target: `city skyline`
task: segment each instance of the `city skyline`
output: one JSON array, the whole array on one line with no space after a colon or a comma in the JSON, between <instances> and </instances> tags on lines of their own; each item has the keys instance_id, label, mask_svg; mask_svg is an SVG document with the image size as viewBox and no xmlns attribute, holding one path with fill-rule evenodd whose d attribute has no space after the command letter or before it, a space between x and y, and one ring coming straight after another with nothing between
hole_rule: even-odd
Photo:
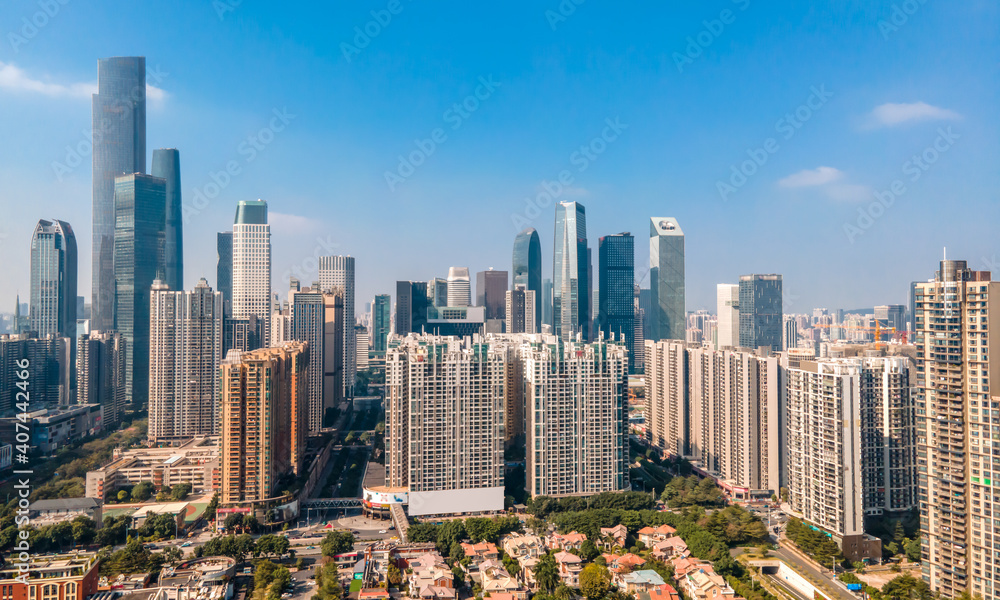
<instances>
[{"instance_id":1,"label":"city skyline","mask_svg":"<svg viewBox=\"0 0 1000 600\"><path fill-rule=\"evenodd\" d=\"M417 100L396 116L348 101L337 117L316 112L318 96L265 63L253 78L235 55L198 65L190 49L176 47L136 22L133 9L95 23L96 15L61 16L3 60L0 94L22 118L4 129L12 147L1 152L9 202L30 202L38 213L11 216L0 249L7 260L0 310L11 311L15 295L28 296L27 255L31 224L44 217L65 220L78 232L81 254L92 248L90 155L74 155L87 142L96 59L131 53L146 57L147 148L174 147L181 149L185 219L185 290L203 276L214 286L214 233L225 228L235 202L264 198L275 216L273 288L283 290L289 273L311 282L315 255L350 254L359 260L358 298L392 292L393 280L427 280L447 267L455 243L469 250L461 262L477 270L508 268L509 240L528 224L541 232L543 255L551 256L551 202L537 213L525 206L568 165L574 182L556 200L578 199L589 207L592 239L618 231L637 231L651 214L673 214L688 236L688 309L712 308L716 285L748 272L778 272L785 275L787 312L805 312L816 306L853 308L904 302L908 282L933 277L921 265L939 258L944 246L984 269L993 267L996 250L986 227L998 209L986 190L995 189L997 122L980 99L996 94L981 75L995 71L980 43L997 22L997 10L987 6L945 8L925 5L896 30L881 27L893 16L890 2L864 8L863 18L814 37L783 28L784 39L771 38L753 26L781 10L792 23L838 16L842 8L744 7L743 2L675 10L660 34L610 23L605 8L589 7L551 25L542 8L505 7L481 51L461 60L430 89L420 91L411 77L397 79ZM345 58L339 43L307 52L286 37L299 34L310 48L317 32L286 15L276 26L285 36L271 37L248 25L266 18L257 8L241 5L220 16L209 8L164 13L164 24L180 20L222 48L248 41L309 68L347 87L335 99L388 76L378 68L428 25L427 35L481 18L475 12L435 26L428 9L409 6L359 54ZM369 242L388 204L406 221L429 226L427 214L444 215L443 226L478 221L497 225L432 241L420 260L403 252L408 235L376 247ZM818 48L836 44L840 52L820 73L790 58L781 83L768 84L755 101L721 99L724 82L745 85L767 73L758 67L809 43ZM526 117L527 90L545 81L545 93L585 92L623 81L612 66L630 60L629 82L607 99L580 101L580 114L567 118L545 110ZM383 175L439 124L449 138L392 192ZM779 141L779 151L723 201L717 185L770 136ZM441 113L476 91L480 79L500 83L456 131ZM575 149L600 135L617 117L624 128L581 173L570 163ZM320 171L340 181L331 197L326 176L307 175L319 163L301 158L329 132L344 129ZM334 38L347 44L372 17L360 6L339 12ZM724 7L737 18L706 48L685 48ZM934 217L957 199L985 212L977 223L957 225ZM554 47L598 25L607 29L608 43L589 51ZM942 43L953 49L959 69L907 59ZM935 144L948 149L914 182L905 162ZM870 253L882 253L900 269L889 277L853 270ZM811 116L787 141L775 122L808 104ZM861 215L897 179L907 191L884 212ZM239 98L246 82L259 77L279 83L253 99ZM503 57L496 36L526 35L526 47ZM933 221L936 234L895 245L898 234ZM14 23L38 8L33 3L12 3L2 11ZM739 230L750 223L755 234L753 251L736 253ZM550 123L543 144L527 143L538 118ZM79 295L89 296L90 265L81 260ZM449 45L427 49L430 68L438 68ZM76 27L114 32L117 36L72 36ZM702 142L726 131L725 143L706 149ZM260 150L245 140L265 130ZM333 217L349 208L356 217L347 222ZM593 73L583 71L589 55L598 61ZM624 37L635 42L637 56L627 54ZM486 202L468 203L486 187ZM781 253L784 244L797 245L800 252ZM859 55L867 57L866 69L855 69ZM957 137L937 139L949 126ZM665 96L668 83L680 91ZM637 252L637 274L645 264ZM225 170L231 160L240 173Z\"/></svg>"}]
</instances>

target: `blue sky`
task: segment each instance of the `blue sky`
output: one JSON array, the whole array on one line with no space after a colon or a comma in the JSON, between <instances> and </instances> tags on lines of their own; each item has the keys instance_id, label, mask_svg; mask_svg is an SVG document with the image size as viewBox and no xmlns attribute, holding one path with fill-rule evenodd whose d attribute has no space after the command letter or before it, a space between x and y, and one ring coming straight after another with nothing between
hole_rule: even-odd
<instances>
[{"instance_id":1,"label":"blue sky","mask_svg":"<svg viewBox=\"0 0 1000 600\"><path fill-rule=\"evenodd\" d=\"M816 306L851 308L905 302L909 281L931 277L945 245L951 258L966 258L973 267L1000 271L998 98L1000 7L992 1L823 2L709 1L630 4L577 0L473 4L412 0L285 4L249 0L179 1L164 3L52 1L47 16L44 1L11 0L0 5L0 283L0 310L12 310L15 292L27 297L30 234L38 218L63 218L75 226L80 244L80 294L90 295L91 157L85 150L98 57L146 55L152 89L147 118L147 155L160 146L180 148L184 199L191 209L184 228L186 287L204 276L215 285L215 232L229 228L238 199L268 199L272 215L274 288L283 293L290 272L312 281L316 253L357 256L359 308L375 294L394 290L394 280L445 276L450 265L509 270L513 237L526 220L540 231L546 273L551 270L552 204L539 195L565 172L571 182L554 199L583 202L592 246L602 234L630 231L637 236L637 275L647 272L649 216L676 216L686 234L688 309L714 308L715 285L754 271L784 274L787 312L805 312ZM226 182L214 199L194 202L218 182ZM540 210L526 209L527 198L542 198ZM422 163L408 173L400 155ZM387 183L387 172L409 176Z\"/></svg>"}]
</instances>

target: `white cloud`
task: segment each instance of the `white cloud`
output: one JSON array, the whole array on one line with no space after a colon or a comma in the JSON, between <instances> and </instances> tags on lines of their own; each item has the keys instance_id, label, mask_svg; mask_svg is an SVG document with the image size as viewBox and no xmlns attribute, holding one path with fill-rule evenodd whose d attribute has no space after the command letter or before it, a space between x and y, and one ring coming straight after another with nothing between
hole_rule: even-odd
<instances>
[{"instance_id":1,"label":"white cloud","mask_svg":"<svg viewBox=\"0 0 1000 600\"><path fill-rule=\"evenodd\" d=\"M320 224L316 219L291 214L287 214L270 211L268 213L268 222L273 233L284 235L300 235L304 233L308 233L318 229Z\"/></svg>"},{"instance_id":2,"label":"white cloud","mask_svg":"<svg viewBox=\"0 0 1000 600\"><path fill-rule=\"evenodd\" d=\"M842 178L843 172L833 167L821 166L815 169L805 169L785 177L778 181L779 187L791 188L820 186L825 185Z\"/></svg>"},{"instance_id":3,"label":"white cloud","mask_svg":"<svg viewBox=\"0 0 1000 600\"><path fill-rule=\"evenodd\" d=\"M0 89L16 92L37 93L52 97L89 98L98 91L98 83L78 83L66 84L47 82L32 78L22 69L12 64L0 61ZM146 89L147 101L152 104L162 103L168 95L163 89L147 84Z\"/></svg>"},{"instance_id":4,"label":"white cloud","mask_svg":"<svg viewBox=\"0 0 1000 600\"><path fill-rule=\"evenodd\" d=\"M924 102L917 102L913 103L886 103L878 106L871 112L870 118L874 127L890 127L913 121L940 120L951 120L960 119L961 115L951 110L930 105Z\"/></svg>"}]
</instances>

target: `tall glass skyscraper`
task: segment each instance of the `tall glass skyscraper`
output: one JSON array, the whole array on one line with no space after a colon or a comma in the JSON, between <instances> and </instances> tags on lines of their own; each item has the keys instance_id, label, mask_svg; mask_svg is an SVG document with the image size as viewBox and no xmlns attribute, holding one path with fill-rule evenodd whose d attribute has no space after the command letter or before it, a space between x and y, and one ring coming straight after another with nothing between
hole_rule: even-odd
<instances>
[{"instance_id":1,"label":"tall glass skyscraper","mask_svg":"<svg viewBox=\"0 0 1000 600\"><path fill-rule=\"evenodd\" d=\"M624 341L629 353L629 372L634 372L635 308L634 237L629 233L620 233L599 238L599 264L598 268L599 288L599 305L598 324L605 339L610 339L613 334L616 341Z\"/></svg>"},{"instance_id":2,"label":"tall glass skyscraper","mask_svg":"<svg viewBox=\"0 0 1000 600\"><path fill-rule=\"evenodd\" d=\"M140 408L148 401L151 286L164 272L165 224L165 207L166 183L163 179L139 173L119 177L115 179L115 194L114 279L115 317L114 328L126 339L126 400Z\"/></svg>"},{"instance_id":3,"label":"tall glass skyscraper","mask_svg":"<svg viewBox=\"0 0 1000 600\"><path fill-rule=\"evenodd\" d=\"M542 261L539 237L535 229L529 227L522 231L516 236L513 249L513 284L512 289L517 289L517 285L523 285L526 290L535 291L535 331L541 331L541 327L543 315L542 304L543 299L542 286Z\"/></svg>"},{"instance_id":4,"label":"tall glass skyscraper","mask_svg":"<svg viewBox=\"0 0 1000 600\"><path fill-rule=\"evenodd\" d=\"M753 274L741 276L739 286L739 346L746 348L755 349L768 346L773 351L781 351L783 343L782 276L777 274Z\"/></svg>"},{"instance_id":5,"label":"tall glass skyscraper","mask_svg":"<svg viewBox=\"0 0 1000 600\"><path fill-rule=\"evenodd\" d=\"M387 338L390 331L391 323L391 296L388 294L380 294L375 296L372 308L372 324L371 345L372 353L376 356L384 358L387 347Z\"/></svg>"},{"instance_id":6,"label":"tall glass skyscraper","mask_svg":"<svg viewBox=\"0 0 1000 600\"><path fill-rule=\"evenodd\" d=\"M262 345L268 344L270 339L270 318L272 311L271 284L271 256L270 233L267 217L267 203L262 200L238 202L233 228L232 317L238 319L246 319L252 316L256 317L258 327L257 338Z\"/></svg>"},{"instance_id":7,"label":"tall glass skyscraper","mask_svg":"<svg viewBox=\"0 0 1000 600\"><path fill-rule=\"evenodd\" d=\"M56 220L40 220L35 229L31 241L30 274L31 278L29 320L31 331L35 331L41 337L52 334L69 338L74 343L76 336L77 245L74 232L67 222Z\"/></svg>"},{"instance_id":8,"label":"tall glass skyscraper","mask_svg":"<svg viewBox=\"0 0 1000 600\"><path fill-rule=\"evenodd\" d=\"M164 282L172 292L184 290L183 279L183 263L182 204L179 152L175 149L155 149L152 156L152 175L166 180L165 203L165 265Z\"/></svg>"},{"instance_id":9,"label":"tall glass skyscraper","mask_svg":"<svg viewBox=\"0 0 1000 600\"><path fill-rule=\"evenodd\" d=\"M685 262L684 235L676 219L669 217L652 217L650 225L650 272L651 310L647 315L651 320L650 327L653 340L672 339L684 340L686 336L685 281Z\"/></svg>"},{"instance_id":10,"label":"tall glass skyscraper","mask_svg":"<svg viewBox=\"0 0 1000 600\"><path fill-rule=\"evenodd\" d=\"M395 333L402 336L412 332L421 333L427 323L427 315L429 303L427 282L396 281L396 300Z\"/></svg>"},{"instance_id":11,"label":"tall glass skyscraper","mask_svg":"<svg viewBox=\"0 0 1000 600\"><path fill-rule=\"evenodd\" d=\"M116 220L115 195L116 177L133 173L146 173L146 124L145 57L114 57L98 60L98 93L92 96L93 153L92 158L93 180L92 297L91 330L108 330L114 328L115 284L114 252Z\"/></svg>"},{"instance_id":12,"label":"tall glass skyscraper","mask_svg":"<svg viewBox=\"0 0 1000 600\"><path fill-rule=\"evenodd\" d=\"M233 231L217 233L217 254L218 258L217 267L217 290L223 294L223 307L225 316L229 317L232 313L233 265Z\"/></svg>"},{"instance_id":13,"label":"tall glass skyscraper","mask_svg":"<svg viewBox=\"0 0 1000 600\"><path fill-rule=\"evenodd\" d=\"M577 202L559 202L556 207L554 238L553 284L553 318L554 334L567 341L575 339L577 333L583 333L585 342L589 328L590 310L589 312L588 256L585 208Z\"/></svg>"}]
</instances>

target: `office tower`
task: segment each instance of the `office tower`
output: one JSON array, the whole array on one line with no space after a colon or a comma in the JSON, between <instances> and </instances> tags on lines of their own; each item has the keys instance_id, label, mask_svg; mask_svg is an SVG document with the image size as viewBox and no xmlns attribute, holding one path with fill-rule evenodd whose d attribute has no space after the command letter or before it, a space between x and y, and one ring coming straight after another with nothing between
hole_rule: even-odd
<instances>
[{"instance_id":1,"label":"office tower","mask_svg":"<svg viewBox=\"0 0 1000 600\"><path fill-rule=\"evenodd\" d=\"M372 308L372 333L370 338L372 354L377 357L384 357L387 347L387 339L391 329L391 298L389 294L380 294L375 296Z\"/></svg>"},{"instance_id":2,"label":"office tower","mask_svg":"<svg viewBox=\"0 0 1000 600\"><path fill-rule=\"evenodd\" d=\"M343 365L341 380L341 388L337 394L337 398L353 396L353 390L357 371L356 360L357 351L355 337L355 258L350 256L324 256L319 258L319 291L325 292L336 289L343 290L343 318L340 322L342 327Z\"/></svg>"},{"instance_id":3,"label":"office tower","mask_svg":"<svg viewBox=\"0 0 1000 600\"><path fill-rule=\"evenodd\" d=\"M270 340L271 286L271 257L270 230L267 217L267 202L262 200L238 202L233 228L232 309L231 316L236 319L246 319L254 315L259 330L255 332L258 343L265 344Z\"/></svg>"},{"instance_id":4,"label":"office tower","mask_svg":"<svg viewBox=\"0 0 1000 600\"><path fill-rule=\"evenodd\" d=\"M356 354L356 368L360 371L367 371L369 366L369 334L367 328L362 325L355 325Z\"/></svg>"},{"instance_id":5,"label":"office tower","mask_svg":"<svg viewBox=\"0 0 1000 600\"><path fill-rule=\"evenodd\" d=\"M447 307L437 311L426 320L425 329L427 333L438 336L450 336L463 337L486 333L485 307L461 306L459 307ZM495 329L499 321L493 320Z\"/></svg>"},{"instance_id":6,"label":"office tower","mask_svg":"<svg viewBox=\"0 0 1000 600\"><path fill-rule=\"evenodd\" d=\"M874 317L883 331L883 339L875 341L883 341L891 339L894 335L902 333L907 330L905 317L906 307L903 305L883 305L874 307Z\"/></svg>"},{"instance_id":7,"label":"office tower","mask_svg":"<svg viewBox=\"0 0 1000 600\"><path fill-rule=\"evenodd\" d=\"M986 599L1000 595L1000 559L995 548L997 529L994 520L1000 508L996 487L1000 465L996 435L998 375L991 362L1000 352L1000 328L992 327L989 319L1000 296L1000 282L991 281L990 272L970 270L965 261L943 260L933 281L916 283L914 325L917 360L916 384L918 425L917 455L921 461L919 484L923 576L933 591L953 598L967 590Z\"/></svg>"},{"instance_id":8,"label":"office tower","mask_svg":"<svg viewBox=\"0 0 1000 600\"><path fill-rule=\"evenodd\" d=\"M739 347L757 350L762 347L768 347L774 352L782 348L782 276L774 274L763 275L752 274L740 276L739 291Z\"/></svg>"},{"instance_id":9,"label":"office tower","mask_svg":"<svg viewBox=\"0 0 1000 600\"><path fill-rule=\"evenodd\" d=\"M118 332L92 332L80 336L77 345L77 404L99 404L102 408L102 425L105 430L114 430L121 422L124 415L126 401L125 372L125 338Z\"/></svg>"},{"instance_id":10,"label":"office tower","mask_svg":"<svg viewBox=\"0 0 1000 600\"><path fill-rule=\"evenodd\" d=\"M114 282L115 286L114 328L126 338L126 399L138 408L145 407L148 399L149 359L150 289L155 279L164 274L165 222L165 181L157 177L136 173L115 178Z\"/></svg>"},{"instance_id":11,"label":"office tower","mask_svg":"<svg viewBox=\"0 0 1000 600\"><path fill-rule=\"evenodd\" d=\"M599 237L599 285L598 318L599 328L605 339L612 339L623 342L628 350L629 360L629 372L635 372L635 360L634 345L635 329L634 238L629 232Z\"/></svg>"},{"instance_id":12,"label":"office tower","mask_svg":"<svg viewBox=\"0 0 1000 600\"><path fill-rule=\"evenodd\" d=\"M325 363L324 353L326 336L325 309L325 298L322 292L308 288L297 290L293 288L289 292L290 320L290 339L307 343L310 350L310 367L306 374L306 398L308 431L317 433L322 427L322 421L326 404L324 399ZM336 386L338 390L342 373L342 362L337 368L331 369L331 373L336 372L337 377ZM331 333L335 341L342 343L342 335L331 327Z\"/></svg>"},{"instance_id":13,"label":"office tower","mask_svg":"<svg viewBox=\"0 0 1000 600\"><path fill-rule=\"evenodd\" d=\"M640 373L644 373L645 367L645 312L640 306L640 299L641 289L637 282L634 286L633 299L634 321L633 355L634 359L630 364L633 372Z\"/></svg>"},{"instance_id":14,"label":"office tower","mask_svg":"<svg viewBox=\"0 0 1000 600\"><path fill-rule=\"evenodd\" d=\"M544 279L542 286L542 323L551 327L553 327L553 284L551 279Z\"/></svg>"},{"instance_id":15,"label":"office tower","mask_svg":"<svg viewBox=\"0 0 1000 600\"><path fill-rule=\"evenodd\" d=\"M802 515L805 521L828 532L840 546L845 557L852 562L868 558L882 559L881 541L865 534L864 517L908 510L914 506L915 458L913 451L914 427L907 359L900 357L881 357L814 360L798 360L791 355L786 373L787 399L787 458L789 500L794 510Z\"/></svg>"},{"instance_id":16,"label":"office tower","mask_svg":"<svg viewBox=\"0 0 1000 600\"><path fill-rule=\"evenodd\" d=\"M75 340L77 323L77 246L74 231L67 222L55 220L39 220L32 237L30 258L31 290L29 316L30 330L43 337L52 334ZM76 348L71 351L71 367Z\"/></svg>"},{"instance_id":17,"label":"office tower","mask_svg":"<svg viewBox=\"0 0 1000 600\"><path fill-rule=\"evenodd\" d=\"M409 515L414 516L433 514L502 510L504 503L504 404L507 374L512 361L510 344L491 337L459 340L427 335L405 337L393 336L389 339L386 362L386 484L394 487L409 486Z\"/></svg>"},{"instance_id":18,"label":"office tower","mask_svg":"<svg viewBox=\"0 0 1000 600\"><path fill-rule=\"evenodd\" d=\"M153 151L151 175L166 180L165 195L165 237L164 256L165 274L164 283L172 290L183 290L183 266L182 201L179 153L177 149L157 149Z\"/></svg>"},{"instance_id":19,"label":"office tower","mask_svg":"<svg viewBox=\"0 0 1000 600\"><path fill-rule=\"evenodd\" d=\"M553 333L565 341L575 340L578 333L586 336L588 328L589 308L588 257L585 207L577 202L561 202L556 205L554 240L553 280Z\"/></svg>"},{"instance_id":20,"label":"office tower","mask_svg":"<svg viewBox=\"0 0 1000 600\"><path fill-rule=\"evenodd\" d=\"M584 319L585 326L583 336L583 340L590 341L597 337L596 326L598 306L596 305L597 291L593 288L596 282L593 264L592 248L588 245L586 249L587 285L586 289L587 307L587 312Z\"/></svg>"},{"instance_id":21,"label":"office tower","mask_svg":"<svg viewBox=\"0 0 1000 600\"><path fill-rule=\"evenodd\" d=\"M233 231L217 233L217 290L223 294L224 310L227 317L232 315L233 268Z\"/></svg>"},{"instance_id":22,"label":"office tower","mask_svg":"<svg viewBox=\"0 0 1000 600\"><path fill-rule=\"evenodd\" d=\"M506 296L508 289L508 273L504 271L496 271L491 269L487 271L477 272L476 280L476 307L484 307L485 332L490 333L503 333L504 324L506 316Z\"/></svg>"},{"instance_id":23,"label":"office tower","mask_svg":"<svg viewBox=\"0 0 1000 600\"><path fill-rule=\"evenodd\" d=\"M115 277L114 256L116 221L115 195L116 191L116 178L124 174L146 172L146 108L145 57L116 57L98 60L98 93L92 96L92 129L94 133L92 163L93 226L92 235L92 304L91 327L96 330L107 331L115 328Z\"/></svg>"},{"instance_id":24,"label":"office tower","mask_svg":"<svg viewBox=\"0 0 1000 600\"><path fill-rule=\"evenodd\" d=\"M506 312L506 333L538 333L535 327L536 321L534 311L536 304L534 291L526 289L524 284L516 284L515 289L507 291L505 296Z\"/></svg>"},{"instance_id":25,"label":"office tower","mask_svg":"<svg viewBox=\"0 0 1000 600\"><path fill-rule=\"evenodd\" d=\"M512 273L513 278L512 283L514 289L519 284L524 285L526 290L533 291L535 296L536 304L533 311L536 319L534 326L534 331L540 331L543 319L543 309L544 295L542 291L542 260L539 236L535 229L529 227L520 232L515 238L513 250Z\"/></svg>"},{"instance_id":26,"label":"office tower","mask_svg":"<svg viewBox=\"0 0 1000 600\"><path fill-rule=\"evenodd\" d=\"M16 409L16 413L29 412L43 408L64 407L70 403L71 378L69 368L71 339L53 335L40 337L31 332L12 335L0 335L0 413ZM29 411L21 410L25 401L23 390L15 384L25 381L30 382L27 397ZM25 359L28 363L27 367L20 366ZM19 377L27 370L27 378Z\"/></svg>"},{"instance_id":27,"label":"office tower","mask_svg":"<svg viewBox=\"0 0 1000 600\"><path fill-rule=\"evenodd\" d=\"M426 282L397 281L396 294L395 333L402 336L412 332L421 333L427 322L428 302L428 290Z\"/></svg>"},{"instance_id":28,"label":"office tower","mask_svg":"<svg viewBox=\"0 0 1000 600\"><path fill-rule=\"evenodd\" d=\"M259 349L251 352L230 351L220 366L221 440L221 479L220 500L222 505L260 501L277 496L279 479L289 473L302 474L304 466L306 412L305 407L305 376L310 361L308 344L301 342L289 342L280 347Z\"/></svg>"},{"instance_id":29,"label":"office tower","mask_svg":"<svg viewBox=\"0 0 1000 600\"><path fill-rule=\"evenodd\" d=\"M148 438L154 443L198 436L217 435L219 431L217 399L219 392L218 365L222 359L223 333L222 293L214 291L202 277L192 291L172 290L159 279L152 285L150 314L149 403Z\"/></svg>"},{"instance_id":30,"label":"office tower","mask_svg":"<svg viewBox=\"0 0 1000 600\"><path fill-rule=\"evenodd\" d=\"M533 496L544 495L556 497L592 494L629 489L628 466L628 442L626 396L628 360L626 347L622 344L601 339L593 343L565 342L553 335L538 335L525 339L517 350L524 374L527 490Z\"/></svg>"},{"instance_id":31,"label":"office tower","mask_svg":"<svg viewBox=\"0 0 1000 600\"><path fill-rule=\"evenodd\" d=\"M650 264L651 314L651 336L647 338L653 340L672 339L683 340L685 336L685 254L684 235L676 219L669 217L652 217L650 224Z\"/></svg>"},{"instance_id":32,"label":"office tower","mask_svg":"<svg viewBox=\"0 0 1000 600\"><path fill-rule=\"evenodd\" d=\"M739 346L739 284L717 284L717 309L718 337L716 349Z\"/></svg>"},{"instance_id":33,"label":"office tower","mask_svg":"<svg viewBox=\"0 0 1000 600\"><path fill-rule=\"evenodd\" d=\"M798 339L798 333L797 322L794 315L786 315L782 318L784 319L783 328L783 344L782 349L786 350L797 347Z\"/></svg>"},{"instance_id":34,"label":"office tower","mask_svg":"<svg viewBox=\"0 0 1000 600\"><path fill-rule=\"evenodd\" d=\"M444 307L448 306L448 280L444 278L432 278L427 284L428 305L434 307Z\"/></svg>"},{"instance_id":35,"label":"office tower","mask_svg":"<svg viewBox=\"0 0 1000 600\"><path fill-rule=\"evenodd\" d=\"M784 384L777 357L763 357L751 352L728 348L719 350L674 340L646 342L646 397L649 432L651 443L669 455L691 457L698 466L726 484L735 498L745 499L752 495L777 493L783 483L782 459Z\"/></svg>"},{"instance_id":36,"label":"office tower","mask_svg":"<svg viewBox=\"0 0 1000 600\"><path fill-rule=\"evenodd\" d=\"M471 283L468 267L450 267L447 280L447 306L459 307L471 305Z\"/></svg>"}]
</instances>

